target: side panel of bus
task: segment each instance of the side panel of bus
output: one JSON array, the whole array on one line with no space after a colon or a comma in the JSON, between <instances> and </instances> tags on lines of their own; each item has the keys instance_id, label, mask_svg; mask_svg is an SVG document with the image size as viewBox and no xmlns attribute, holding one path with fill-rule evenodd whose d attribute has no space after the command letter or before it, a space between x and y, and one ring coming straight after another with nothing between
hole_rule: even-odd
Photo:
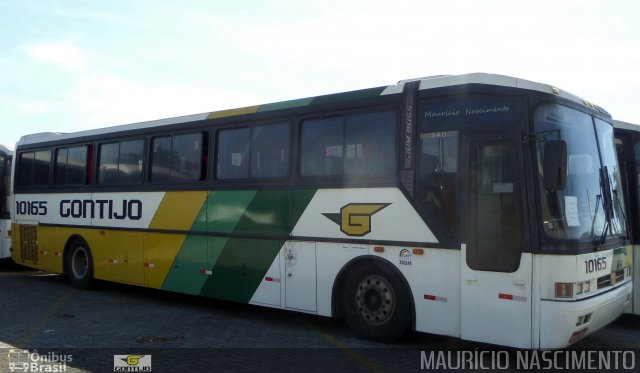
<instances>
[{"instance_id":1,"label":"side panel of bus","mask_svg":"<svg viewBox=\"0 0 640 373\"><path fill-rule=\"evenodd\" d=\"M0 259L11 257L11 219L10 221L11 197L10 182L12 157L10 154L6 154L4 151L0 151Z\"/></svg>"},{"instance_id":2,"label":"side panel of bus","mask_svg":"<svg viewBox=\"0 0 640 373\"><path fill-rule=\"evenodd\" d=\"M640 245L633 245L633 278L634 284L633 288L632 299L629 307L624 311L627 313L631 313L636 315L640 315Z\"/></svg>"},{"instance_id":3,"label":"side panel of bus","mask_svg":"<svg viewBox=\"0 0 640 373\"><path fill-rule=\"evenodd\" d=\"M639 207L640 201L639 187L640 177L640 150L639 131L622 128L615 128L615 134L616 148L619 161L621 165L621 174L624 192L625 205L625 211L629 224L631 241L637 243L640 238L640 220L639 222L640 211ZM625 313L640 315L640 245L633 244L633 279L634 283L632 297L631 301L625 310Z\"/></svg>"},{"instance_id":4,"label":"side panel of bus","mask_svg":"<svg viewBox=\"0 0 640 373\"><path fill-rule=\"evenodd\" d=\"M19 195L16 200L30 205L46 202L46 214L35 216L18 216L16 228L24 237L16 235L16 259L38 268L59 272L63 271L64 250L77 238L82 238L92 251L95 278L186 293L330 316L335 314L334 302L341 289L334 287L345 265L361 259L376 258L397 269L411 287L416 330L460 337L460 249L416 248L420 242L436 242L435 237L401 192L395 188L372 189L336 189L302 190L122 193L79 195L70 200L62 195ZM142 210L138 211L137 201L141 201ZM416 246L407 246L405 242L415 242Z\"/></svg>"}]
</instances>

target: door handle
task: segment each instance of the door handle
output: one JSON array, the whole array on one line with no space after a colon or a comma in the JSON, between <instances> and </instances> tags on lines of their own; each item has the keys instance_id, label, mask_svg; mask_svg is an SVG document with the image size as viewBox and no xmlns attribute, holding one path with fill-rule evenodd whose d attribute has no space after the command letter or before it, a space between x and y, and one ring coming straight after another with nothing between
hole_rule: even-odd
<instances>
[{"instance_id":1,"label":"door handle","mask_svg":"<svg viewBox=\"0 0 640 373\"><path fill-rule=\"evenodd\" d=\"M525 286L526 282L523 280L514 280L514 285L521 286Z\"/></svg>"},{"instance_id":2,"label":"door handle","mask_svg":"<svg viewBox=\"0 0 640 373\"><path fill-rule=\"evenodd\" d=\"M469 277L466 278L467 283L477 282L478 280L478 278L473 276Z\"/></svg>"}]
</instances>

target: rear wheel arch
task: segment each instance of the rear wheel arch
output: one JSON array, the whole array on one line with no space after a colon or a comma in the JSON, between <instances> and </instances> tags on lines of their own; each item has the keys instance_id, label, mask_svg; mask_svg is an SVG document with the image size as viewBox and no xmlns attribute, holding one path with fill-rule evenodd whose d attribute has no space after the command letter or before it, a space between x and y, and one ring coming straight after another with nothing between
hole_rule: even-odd
<instances>
[{"instance_id":1,"label":"rear wheel arch","mask_svg":"<svg viewBox=\"0 0 640 373\"><path fill-rule=\"evenodd\" d=\"M63 263L64 271L73 286L78 288L85 289L89 288L93 282L94 278L94 266L93 256L90 247L85 239L78 235L76 235L69 238L65 246L63 257Z\"/></svg>"},{"instance_id":2,"label":"rear wheel arch","mask_svg":"<svg viewBox=\"0 0 640 373\"><path fill-rule=\"evenodd\" d=\"M83 241L88 246L87 242L81 235L77 234L73 234L66 240L63 251L63 274L67 274L69 269L67 268L68 262L67 256L70 255L71 248L73 244L79 240Z\"/></svg>"}]
</instances>

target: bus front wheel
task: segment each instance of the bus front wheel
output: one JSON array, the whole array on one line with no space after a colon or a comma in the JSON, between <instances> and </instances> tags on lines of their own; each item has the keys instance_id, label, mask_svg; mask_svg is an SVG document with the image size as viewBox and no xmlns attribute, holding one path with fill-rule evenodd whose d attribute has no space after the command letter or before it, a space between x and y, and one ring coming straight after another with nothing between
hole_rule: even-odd
<instances>
[{"instance_id":1,"label":"bus front wheel","mask_svg":"<svg viewBox=\"0 0 640 373\"><path fill-rule=\"evenodd\" d=\"M65 258L65 263L66 273L72 285L77 288L85 289L89 288L93 280L94 275L93 270L93 262L91 252L85 241L80 239L76 239L71 244Z\"/></svg>"},{"instance_id":2,"label":"bus front wheel","mask_svg":"<svg viewBox=\"0 0 640 373\"><path fill-rule=\"evenodd\" d=\"M386 264L375 262L369 262L364 265L359 265L348 273L343 292L343 300L344 314L347 324L357 333L363 337L385 342L391 342L401 337L409 328L412 320L410 294L402 280Z\"/></svg>"}]
</instances>

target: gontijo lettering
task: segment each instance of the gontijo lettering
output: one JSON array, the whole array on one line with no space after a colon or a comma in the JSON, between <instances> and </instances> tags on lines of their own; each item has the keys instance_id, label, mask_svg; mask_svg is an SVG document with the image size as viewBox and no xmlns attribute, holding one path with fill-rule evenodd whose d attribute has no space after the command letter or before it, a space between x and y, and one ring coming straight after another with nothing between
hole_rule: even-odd
<instances>
[{"instance_id":1,"label":"gontijo lettering","mask_svg":"<svg viewBox=\"0 0 640 373\"><path fill-rule=\"evenodd\" d=\"M66 199L59 202L59 216L63 218L94 218L111 220L112 219L122 220L126 219L133 220L140 220L143 215L143 204L141 200L136 199L116 201L109 199L82 199L72 200ZM48 201L16 201L16 211L17 215L27 215L34 216L38 215L45 216L48 212Z\"/></svg>"},{"instance_id":2,"label":"gontijo lettering","mask_svg":"<svg viewBox=\"0 0 640 373\"><path fill-rule=\"evenodd\" d=\"M69 217L78 218L120 219L140 220L142 216L143 208L142 200L123 200L116 203L112 200L103 199L97 200L85 199L83 200L61 200L59 211L61 217L65 218Z\"/></svg>"}]
</instances>

